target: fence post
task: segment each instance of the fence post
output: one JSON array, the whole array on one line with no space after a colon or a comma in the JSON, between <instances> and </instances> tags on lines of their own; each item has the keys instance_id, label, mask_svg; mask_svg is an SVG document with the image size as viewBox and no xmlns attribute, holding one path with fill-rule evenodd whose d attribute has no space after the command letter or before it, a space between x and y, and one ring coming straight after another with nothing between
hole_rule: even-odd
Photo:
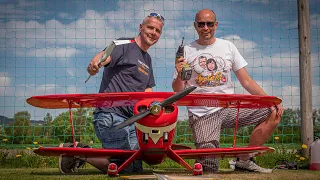
<instances>
[{"instance_id":1,"label":"fence post","mask_svg":"<svg viewBox=\"0 0 320 180\"><path fill-rule=\"evenodd\" d=\"M303 154L305 157L309 157L309 145L314 141L313 133L314 133L313 129L312 112L312 74L311 61L310 38L310 19L309 0L298 0L298 23L299 45L299 51L300 85L300 95L301 117L301 125L302 143L308 145L308 148L303 150Z\"/></svg>"}]
</instances>

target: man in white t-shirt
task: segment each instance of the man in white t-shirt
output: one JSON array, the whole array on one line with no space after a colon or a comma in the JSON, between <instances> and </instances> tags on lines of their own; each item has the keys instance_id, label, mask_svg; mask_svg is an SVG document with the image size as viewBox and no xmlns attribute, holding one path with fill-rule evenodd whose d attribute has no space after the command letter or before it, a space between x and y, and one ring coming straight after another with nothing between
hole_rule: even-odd
<instances>
[{"instance_id":1,"label":"man in white t-shirt","mask_svg":"<svg viewBox=\"0 0 320 180\"><path fill-rule=\"evenodd\" d=\"M184 47L184 58L178 59L175 66L176 70L173 76L174 79L172 85L174 91L178 92L189 86L197 86L198 88L192 92L199 93L226 94L234 94L234 87L231 81L231 71L233 71L243 87L251 94L256 95L267 95L262 89L248 74L245 67L248 64L238 51L234 44L226 40L216 38L214 34L218 26L215 13L211 10L207 9L203 9L198 12L195 18L194 27L198 34L199 39L189 44ZM217 148L220 144L220 134L221 128L234 128L237 109L233 108L194 107L188 107L189 119L195 141L196 148ZM255 128L251 134L248 146L261 146L267 141L278 124L281 120L283 109L280 105L271 108L253 109L241 109L239 116L239 127L256 124ZM264 173L272 173L271 169L262 168L256 164L250 155L240 155L235 163L235 168L238 169L253 171ZM219 159L211 157L202 157L195 160L203 165L203 170L209 172L217 172L219 167ZM192 76L190 80L186 81L181 80L180 75L182 68L187 62L192 68ZM205 68L203 59L207 60Z\"/></svg>"}]
</instances>

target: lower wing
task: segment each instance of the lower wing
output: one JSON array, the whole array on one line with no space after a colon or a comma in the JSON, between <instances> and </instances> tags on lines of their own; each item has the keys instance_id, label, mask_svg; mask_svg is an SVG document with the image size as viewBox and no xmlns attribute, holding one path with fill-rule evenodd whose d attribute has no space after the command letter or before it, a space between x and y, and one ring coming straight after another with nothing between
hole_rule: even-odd
<instances>
[{"instance_id":1,"label":"lower wing","mask_svg":"<svg viewBox=\"0 0 320 180\"><path fill-rule=\"evenodd\" d=\"M188 159L194 159L198 157L204 156L208 156L227 157L235 157L239 155L248 154L254 155L254 156L263 154L269 152L273 152L274 148L264 146L260 146L258 147L245 147L225 148L218 148L198 149L192 149L178 150L174 150L174 152L180 156L180 157Z\"/></svg>"},{"instance_id":2,"label":"lower wing","mask_svg":"<svg viewBox=\"0 0 320 180\"><path fill-rule=\"evenodd\" d=\"M177 150L186 149L191 149L191 147L179 144L172 144L171 147L173 150Z\"/></svg>"},{"instance_id":3,"label":"lower wing","mask_svg":"<svg viewBox=\"0 0 320 180\"><path fill-rule=\"evenodd\" d=\"M94 157L100 157L104 156L105 157L107 156L113 158L125 159L128 158L133 155L136 151L137 150L124 150L116 149L88 148L77 148L69 147L71 148L61 147L41 147L39 148L34 150L35 153L39 155L46 156L58 156L62 155L69 156L75 156Z\"/></svg>"}]
</instances>

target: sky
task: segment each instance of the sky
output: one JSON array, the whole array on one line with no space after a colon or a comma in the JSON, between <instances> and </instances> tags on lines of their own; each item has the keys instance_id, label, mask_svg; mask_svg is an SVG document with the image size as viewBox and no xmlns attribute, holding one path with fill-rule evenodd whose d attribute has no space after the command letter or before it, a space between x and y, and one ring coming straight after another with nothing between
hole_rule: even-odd
<instances>
[{"instance_id":1,"label":"sky","mask_svg":"<svg viewBox=\"0 0 320 180\"><path fill-rule=\"evenodd\" d=\"M26 99L34 95L98 93L102 72L83 83L88 76L86 69L93 56L107 46L112 40L122 37L135 37L138 32L139 25L150 12L157 12L165 17L165 25L159 42L148 50L152 58L156 82L155 91L172 91L171 85L174 66L175 53L184 36L186 44L199 38L193 26L195 14L201 9L206 8L213 10L216 14L219 25L215 36L232 41L249 64L246 68L253 79L270 95L282 98L284 108L298 108L300 103L298 17L297 2L293 0L183 0L156 0L150 1L136 0L132 1L110 0L80 1L44 0L0 0L0 115L10 117L19 111L28 110L33 120L42 120L46 112L56 115L62 110L46 110L33 107L26 103ZM310 0L310 20L312 71L312 87L301 87L305 88L312 88L312 100L313 108L320 108L320 0ZM241 86L235 78L235 92L239 94L248 93ZM178 116L182 117L186 115L185 109L181 108Z\"/></svg>"}]
</instances>

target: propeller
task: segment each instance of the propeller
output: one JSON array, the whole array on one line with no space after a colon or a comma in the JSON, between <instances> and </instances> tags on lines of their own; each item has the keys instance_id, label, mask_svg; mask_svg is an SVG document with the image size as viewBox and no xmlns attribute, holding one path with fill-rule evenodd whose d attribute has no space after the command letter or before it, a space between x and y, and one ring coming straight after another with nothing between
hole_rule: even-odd
<instances>
[{"instance_id":1,"label":"propeller","mask_svg":"<svg viewBox=\"0 0 320 180\"><path fill-rule=\"evenodd\" d=\"M171 96L164 100L159 104L156 103L152 105L151 106L150 108L144 111L134 115L131 117L127 119L127 120L120 124L115 127L115 130L118 130L132 124L137 121L143 118L152 113L152 107L154 106L158 106L163 107L173 103L179 100L190 93L197 88L195 86L191 86Z\"/></svg>"}]
</instances>

